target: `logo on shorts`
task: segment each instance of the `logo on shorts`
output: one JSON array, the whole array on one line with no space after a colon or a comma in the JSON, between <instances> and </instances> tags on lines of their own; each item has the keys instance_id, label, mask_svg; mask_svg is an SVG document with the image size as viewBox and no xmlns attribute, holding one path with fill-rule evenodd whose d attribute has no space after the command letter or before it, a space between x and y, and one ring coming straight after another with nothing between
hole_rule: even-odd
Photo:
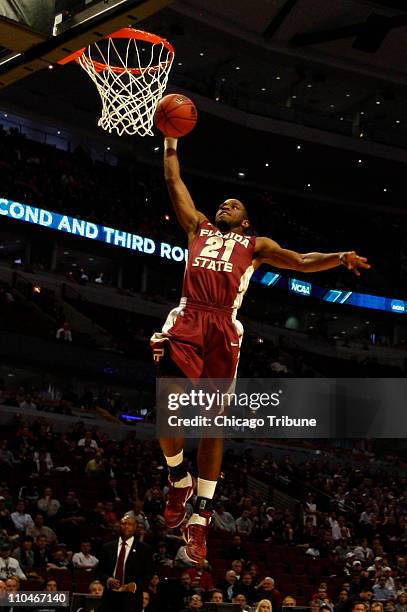
<instances>
[{"instance_id":1,"label":"logo on shorts","mask_svg":"<svg viewBox=\"0 0 407 612\"><path fill-rule=\"evenodd\" d=\"M164 349L162 348L157 348L153 349L153 357L154 361L158 363L164 355Z\"/></svg>"}]
</instances>

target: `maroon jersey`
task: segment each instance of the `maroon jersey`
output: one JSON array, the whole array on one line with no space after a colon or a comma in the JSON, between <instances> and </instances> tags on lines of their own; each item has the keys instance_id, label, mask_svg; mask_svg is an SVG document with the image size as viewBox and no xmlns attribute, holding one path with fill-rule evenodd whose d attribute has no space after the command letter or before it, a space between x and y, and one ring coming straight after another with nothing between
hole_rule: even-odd
<instances>
[{"instance_id":1,"label":"maroon jersey","mask_svg":"<svg viewBox=\"0 0 407 612\"><path fill-rule=\"evenodd\" d=\"M230 307L234 309L239 308L254 270L252 263L254 255L256 237L229 232L224 235L213 225L205 219L200 225L197 233L190 246L189 254L184 277L183 294L184 302L190 300L207 304L211 306Z\"/></svg>"}]
</instances>

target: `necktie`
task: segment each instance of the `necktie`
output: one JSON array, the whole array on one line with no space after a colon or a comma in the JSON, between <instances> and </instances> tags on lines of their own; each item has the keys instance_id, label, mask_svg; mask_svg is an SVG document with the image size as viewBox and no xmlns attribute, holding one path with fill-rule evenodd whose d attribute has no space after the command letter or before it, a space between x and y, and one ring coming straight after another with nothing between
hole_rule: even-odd
<instances>
[{"instance_id":1,"label":"necktie","mask_svg":"<svg viewBox=\"0 0 407 612\"><path fill-rule=\"evenodd\" d=\"M126 544L123 540L122 542L121 549L119 555L116 568L115 577L116 579L120 581L121 584L123 584L124 574L124 567L126 548Z\"/></svg>"}]
</instances>

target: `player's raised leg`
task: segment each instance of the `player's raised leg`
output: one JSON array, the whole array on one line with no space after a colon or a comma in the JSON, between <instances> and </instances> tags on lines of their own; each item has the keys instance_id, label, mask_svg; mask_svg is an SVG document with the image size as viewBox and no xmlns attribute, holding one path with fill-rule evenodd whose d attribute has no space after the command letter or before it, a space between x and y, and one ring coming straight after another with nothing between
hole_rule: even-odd
<instances>
[{"instance_id":1,"label":"player's raised leg","mask_svg":"<svg viewBox=\"0 0 407 612\"><path fill-rule=\"evenodd\" d=\"M205 559L207 554L207 547L206 542L208 529L213 508L213 499L222 464L223 450L223 439L219 438L210 438L208 439L201 439L198 448L198 472L197 497L194 508L194 512L187 524L184 535L187 543L186 548L186 554L193 561L198 563Z\"/></svg>"}]
</instances>

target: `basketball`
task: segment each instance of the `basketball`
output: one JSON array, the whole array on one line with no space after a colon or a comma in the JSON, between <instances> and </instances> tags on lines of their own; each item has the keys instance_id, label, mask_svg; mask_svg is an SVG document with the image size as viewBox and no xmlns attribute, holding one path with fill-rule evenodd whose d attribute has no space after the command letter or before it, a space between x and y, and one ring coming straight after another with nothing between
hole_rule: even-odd
<instances>
[{"instance_id":1,"label":"basketball","mask_svg":"<svg viewBox=\"0 0 407 612\"><path fill-rule=\"evenodd\" d=\"M175 138L184 136L190 132L195 126L197 121L197 110L192 100L187 97L180 94L169 94L161 99L158 103L154 118L156 127L166 136L175 137Z\"/></svg>"}]
</instances>

